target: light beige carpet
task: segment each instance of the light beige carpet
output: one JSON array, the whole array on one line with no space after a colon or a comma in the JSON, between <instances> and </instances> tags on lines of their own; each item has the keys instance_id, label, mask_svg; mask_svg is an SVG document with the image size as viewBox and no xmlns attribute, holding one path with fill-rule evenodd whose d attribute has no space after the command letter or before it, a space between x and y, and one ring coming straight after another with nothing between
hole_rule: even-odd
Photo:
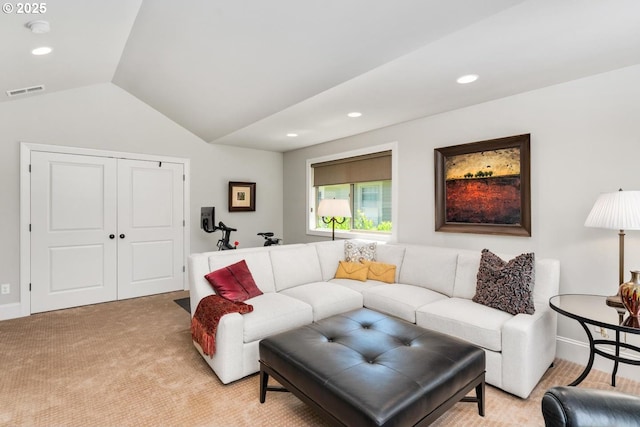
<instances>
[{"instance_id":1,"label":"light beige carpet","mask_svg":"<svg viewBox=\"0 0 640 427\"><path fill-rule=\"evenodd\" d=\"M312 410L289 393L268 393L266 404L259 404L259 381L257 375L223 386L191 344L188 314L172 300L188 296L187 291L166 294L39 314L19 319L0 321L0 425L7 426L322 426L326 425ZM442 426L543 426L540 403L544 391L551 386L567 384L578 376L582 367L558 359L527 400L516 398L492 387L487 388L486 417L477 416L477 406L472 403L458 403L433 425ZM609 389L609 373L593 371L581 386ZM640 384L619 377L617 390L640 395Z\"/></svg>"}]
</instances>

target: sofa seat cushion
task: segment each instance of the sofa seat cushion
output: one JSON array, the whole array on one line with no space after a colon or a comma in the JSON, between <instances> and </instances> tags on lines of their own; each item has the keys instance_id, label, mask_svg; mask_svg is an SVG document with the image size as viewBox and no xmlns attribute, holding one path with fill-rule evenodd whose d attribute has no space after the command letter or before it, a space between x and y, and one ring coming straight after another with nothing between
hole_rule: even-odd
<instances>
[{"instance_id":1,"label":"sofa seat cushion","mask_svg":"<svg viewBox=\"0 0 640 427\"><path fill-rule=\"evenodd\" d=\"M287 289L279 293L302 301L309 305L313 308L313 321L317 321L328 317L358 308L362 308L363 304L363 298L362 294L356 291L334 283L326 282L316 282Z\"/></svg>"},{"instance_id":2,"label":"sofa seat cushion","mask_svg":"<svg viewBox=\"0 0 640 427\"><path fill-rule=\"evenodd\" d=\"M313 319L313 311L310 305L298 299L277 293L267 293L244 301L253 306L253 312L243 315L244 323L244 334L243 341L246 343L253 342L272 335L308 324L312 323Z\"/></svg>"},{"instance_id":3,"label":"sofa seat cushion","mask_svg":"<svg viewBox=\"0 0 640 427\"><path fill-rule=\"evenodd\" d=\"M361 293L365 290L375 286L386 285L385 283L378 281L372 280L368 280L364 282L355 280L347 279L333 279L329 282L342 286L343 286Z\"/></svg>"},{"instance_id":4,"label":"sofa seat cushion","mask_svg":"<svg viewBox=\"0 0 640 427\"><path fill-rule=\"evenodd\" d=\"M412 323L416 322L415 312L417 308L429 303L448 298L444 295L422 287L402 284L384 284L380 286L376 286L363 290L364 306L371 309L395 316Z\"/></svg>"},{"instance_id":5,"label":"sofa seat cushion","mask_svg":"<svg viewBox=\"0 0 640 427\"><path fill-rule=\"evenodd\" d=\"M471 300L453 297L419 307L416 311L416 324L420 326L460 338L474 344L489 350L501 352L502 348L501 332L504 324L515 316L508 313L476 303Z\"/></svg>"}]
</instances>

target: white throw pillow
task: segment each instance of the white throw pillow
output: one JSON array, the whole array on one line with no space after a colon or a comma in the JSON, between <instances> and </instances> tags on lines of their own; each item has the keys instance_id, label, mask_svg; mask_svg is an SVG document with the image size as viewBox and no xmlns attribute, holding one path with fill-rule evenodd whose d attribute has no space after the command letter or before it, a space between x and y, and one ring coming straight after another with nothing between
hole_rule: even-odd
<instances>
[{"instance_id":1,"label":"white throw pillow","mask_svg":"<svg viewBox=\"0 0 640 427\"><path fill-rule=\"evenodd\" d=\"M344 244L345 254L345 261L350 262L372 261L376 261L376 252L377 242L362 243L358 243L353 241L346 240Z\"/></svg>"}]
</instances>

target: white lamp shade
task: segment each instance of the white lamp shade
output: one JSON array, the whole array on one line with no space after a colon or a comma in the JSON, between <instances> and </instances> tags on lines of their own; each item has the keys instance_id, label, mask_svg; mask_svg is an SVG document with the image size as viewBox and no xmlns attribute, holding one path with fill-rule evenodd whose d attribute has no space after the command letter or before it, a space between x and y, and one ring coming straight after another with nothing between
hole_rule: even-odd
<instances>
[{"instance_id":1,"label":"white lamp shade","mask_svg":"<svg viewBox=\"0 0 640 427\"><path fill-rule=\"evenodd\" d=\"M640 230L640 191L618 191L614 192L601 194L597 199L585 222L585 226L610 229L625 230Z\"/></svg>"},{"instance_id":2,"label":"white lamp shade","mask_svg":"<svg viewBox=\"0 0 640 427\"><path fill-rule=\"evenodd\" d=\"M318 207L318 215L322 217L351 217L351 213L350 208L349 201L344 199L322 199Z\"/></svg>"}]
</instances>

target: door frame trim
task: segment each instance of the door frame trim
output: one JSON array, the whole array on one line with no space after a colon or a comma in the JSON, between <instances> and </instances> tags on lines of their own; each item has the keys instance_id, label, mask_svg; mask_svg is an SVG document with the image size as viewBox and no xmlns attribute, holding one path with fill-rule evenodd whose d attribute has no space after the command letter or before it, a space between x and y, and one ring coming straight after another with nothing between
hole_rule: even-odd
<instances>
[{"instance_id":1,"label":"door frame trim","mask_svg":"<svg viewBox=\"0 0 640 427\"><path fill-rule=\"evenodd\" d=\"M183 289L188 290L188 284L186 268L188 256L190 252L190 159L139 153L134 153L75 147L21 142L20 147L20 317L31 316L31 310L29 285L31 281L31 243L29 227L30 223L31 201L31 175L29 169L31 156L31 152L38 151L67 154L83 155L147 161L152 161L183 164L184 169L183 194L183 213L184 217L183 238L183 265L185 269L183 276Z\"/></svg>"}]
</instances>

